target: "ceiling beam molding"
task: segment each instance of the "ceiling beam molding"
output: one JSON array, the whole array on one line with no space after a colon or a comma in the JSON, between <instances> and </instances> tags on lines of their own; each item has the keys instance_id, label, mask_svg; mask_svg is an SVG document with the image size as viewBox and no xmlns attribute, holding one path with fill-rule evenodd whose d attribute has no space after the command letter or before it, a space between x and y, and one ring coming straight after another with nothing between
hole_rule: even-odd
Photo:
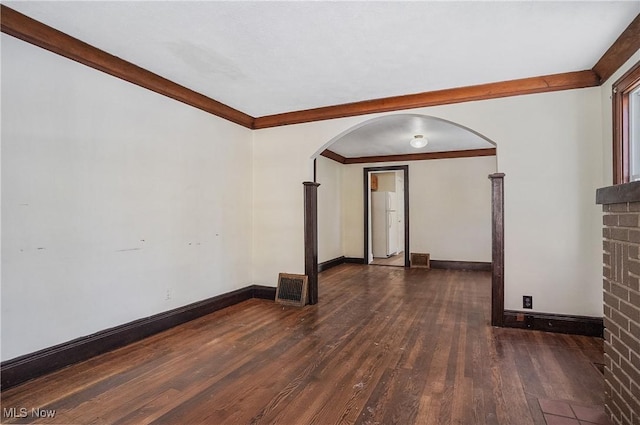
<instances>
[{"instance_id":1,"label":"ceiling beam molding","mask_svg":"<svg viewBox=\"0 0 640 425\"><path fill-rule=\"evenodd\" d=\"M247 114L169 80L81 41L18 12L0 3L1 32L88 66L235 123L250 129L259 129L363 115L474 101L599 86L627 61L640 47L640 13L636 17L591 70L580 71L535 77L391 97L289 112L255 118Z\"/></svg>"},{"instance_id":2,"label":"ceiling beam molding","mask_svg":"<svg viewBox=\"0 0 640 425\"><path fill-rule=\"evenodd\" d=\"M258 129L354 116L408 109L458 103L514 96L599 86L599 77L591 70L581 71L534 77L508 81L434 91L358 102L266 116L256 118L254 122L254 128Z\"/></svg>"},{"instance_id":3,"label":"ceiling beam molding","mask_svg":"<svg viewBox=\"0 0 640 425\"><path fill-rule=\"evenodd\" d=\"M593 71L598 75L600 84L604 83L608 79L640 48L640 15L639 13L626 29L622 33L618 38L593 67Z\"/></svg>"},{"instance_id":4,"label":"ceiling beam molding","mask_svg":"<svg viewBox=\"0 0 640 425\"><path fill-rule=\"evenodd\" d=\"M480 149L424 153L397 155L373 156L349 158L345 158L344 164L372 163L387 162L414 161L440 159L467 158L471 157L496 156L496 148L486 148L484 149Z\"/></svg>"},{"instance_id":5,"label":"ceiling beam molding","mask_svg":"<svg viewBox=\"0 0 640 425\"><path fill-rule=\"evenodd\" d=\"M0 10L1 31L4 33L95 69L202 110L250 129L253 128L254 118L244 113L173 82L131 63L110 54L24 15L2 4Z\"/></svg>"},{"instance_id":6,"label":"ceiling beam molding","mask_svg":"<svg viewBox=\"0 0 640 425\"><path fill-rule=\"evenodd\" d=\"M327 158L335 161L344 165L347 159L339 154L328 149L325 149L320 155Z\"/></svg>"}]
</instances>

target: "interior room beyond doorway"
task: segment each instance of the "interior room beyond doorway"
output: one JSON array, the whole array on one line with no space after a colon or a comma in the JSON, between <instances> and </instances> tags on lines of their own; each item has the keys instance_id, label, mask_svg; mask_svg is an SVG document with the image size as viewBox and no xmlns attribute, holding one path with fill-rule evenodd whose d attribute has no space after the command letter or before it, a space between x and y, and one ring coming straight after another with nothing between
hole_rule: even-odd
<instances>
[{"instance_id":1,"label":"interior room beyond doorway","mask_svg":"<svg viewBox=\"0 0 640 425\"><path fill-rule=\"evenodd\" d=\"M369 264L401 267L405 266L404 179L404 171L392 171L370 172L370 226L371 242L369 254Z\"/></svg>"}]
</instances>

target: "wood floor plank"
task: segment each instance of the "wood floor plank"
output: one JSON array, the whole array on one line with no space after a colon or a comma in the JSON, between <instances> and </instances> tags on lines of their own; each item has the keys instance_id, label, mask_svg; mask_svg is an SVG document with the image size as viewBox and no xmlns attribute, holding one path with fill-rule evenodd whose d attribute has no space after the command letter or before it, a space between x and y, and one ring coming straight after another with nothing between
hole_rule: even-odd
<instances>
[{"instance_id":1,"label":"wood floor plank","mask_svg":"<svg viewBox=\"0 0 640 425\"><path fill-rule=\"evenodd\" d=\"M591 363L602 362L602 339L514 329L499 329L490 327L490 273L344 264L320 273L319 304L302 308L284 307L268 300L252 299L200 318L135 343L2 392L2 407L56 409L56 418L10 418L3 413L2 423L130 424L363 424L413 424L544 425L538 398L563 399L584 404L603 403L603 377Z\"/></svg>"}]
</instances>

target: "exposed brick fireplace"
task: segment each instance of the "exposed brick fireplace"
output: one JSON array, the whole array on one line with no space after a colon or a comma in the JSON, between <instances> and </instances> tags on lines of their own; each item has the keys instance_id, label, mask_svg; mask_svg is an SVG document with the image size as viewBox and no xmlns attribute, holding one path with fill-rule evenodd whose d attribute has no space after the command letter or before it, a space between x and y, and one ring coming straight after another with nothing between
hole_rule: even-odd
<instances>
[{"instance_id":1,"label":"exposed brick fireplace","mask_svg":"<svg viewBox=\"0 0 640 425\"><path fill-rule=\"evenodd\" d=\"M640 182L631 183L599 189L597 193L597 203L603 205L603 272L605 343L605 408L615 425L640 424Z\"/></svg>"}]
</instances>

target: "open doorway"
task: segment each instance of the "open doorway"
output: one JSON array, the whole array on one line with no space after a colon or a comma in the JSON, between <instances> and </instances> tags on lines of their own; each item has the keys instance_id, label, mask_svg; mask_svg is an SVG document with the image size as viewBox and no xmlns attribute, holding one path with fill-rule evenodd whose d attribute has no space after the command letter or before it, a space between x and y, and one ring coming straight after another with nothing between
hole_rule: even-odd
<instances>
[{"instance_id":1,"label":"open doorway","mask_svg":"<svg viewBox=\"0 0 640 425\"><path fill-rule=\"evenodd\" d=\"M371 167L363 169L364 215L364 264L410 267L409 248L409 186L408 165L402 166Z\"/></svg>"},{"instance_id":2,"label":"open doorway","mask_svg":"<svg viewBox=\"0 0 640 425\"><path fill-rule=\"evenodd\" d=\"M492 323L499 326L502 321L504 296L503 255L502 245L495 243L504 239L501 230L502 217L498 212L502 203L494 196L487 200L485 187L469 184L484 181L486 174L497 175L497 154L496 143L479 133L462 125L436 117L414 114L398 114L373 118L345 130L331 139L316 151L311 159L322 156L338 164L336 174L340 184L341 197L333 202L322 201L323 205L342 205L340 213L341 256L322 263L323 269L344 263L370 264L372 255L370 248L371 223L370 208L370 172L378 173L402 171L405 197L403 258L405 267L410 267L411 248L416 253L431 253L431 268L465 268L482 266L483 271L488 265L493 270L492 287ZM391 163L395 161L412 165L412 183L419 182L420 189L413 200L414 220L409 226L409 185L408 166L364 167L378 163ZM317 241L313 237L307 238L307 233L313 236L313 226L305 226L305 264L305 270L313 268L318 250ZM305 214L309 213L309 223L316 223L312 213L317 214L316 200L305 198ZM410 142L419 134L428 139L428 145L417 150ZM487 211L492 208L489 200L494 208L491 219L493 228L489 231ZM465 159L453 162L434 161L424 162L433 159ZM411 226L413 246L409 249L409 230ZM479 201L483 208L468 208ZM487 241L493 246L490 252L485 250ZM443 199L447 204L438 203L439 208L430 208ZM495 157L487 162L480 157ZM492 178L492 184L502 179ZM490 257L482 256L488 252Z\"/></svg>"}]
</instances>

